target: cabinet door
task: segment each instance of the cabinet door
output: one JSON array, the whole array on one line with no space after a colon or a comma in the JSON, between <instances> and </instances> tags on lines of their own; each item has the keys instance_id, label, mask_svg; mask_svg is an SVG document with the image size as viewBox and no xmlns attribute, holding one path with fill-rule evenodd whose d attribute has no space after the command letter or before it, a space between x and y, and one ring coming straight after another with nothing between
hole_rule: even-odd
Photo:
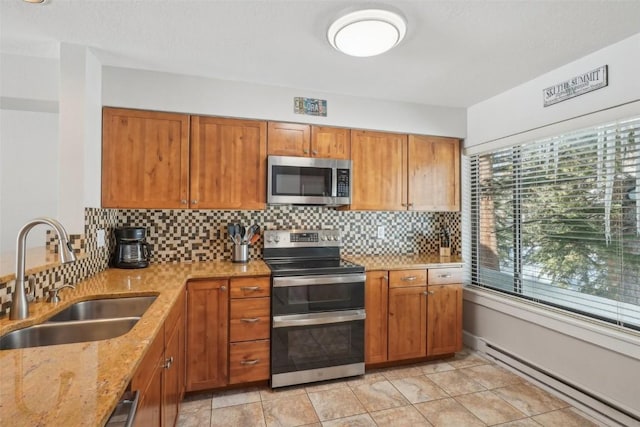
<instances>
[{"instance_id":1,"label":"cabinet door","mask_svg":"<svg viewBox=\"0 0 640 427\"><path fill-rule=\"evenodd\" d=\"M191 164L190 207L201 209L264 209L266 200L266 122L260 121L193 116L191 120Z\"/></svg>"},{"instance_id":2,"label":"cabinet door","mask_svg":"<svg viewBox=\"0 0 640 427\"><path fill-rule=\"evenodd\" d=\"M273 122L268 122L268 155L297 156L310 156L310 126L305 124Z\"/></svg>"},{"instance_id":3,"label":"cabinet door","mask_svg":"<svg viewBox=\"0 0 640 427\"><path fill-rule=\"evenodd\" d=\"M185 340L178 322L173 329L173 333L170 337L166 344L165 353L163 392L163 426L174 426L177 421L179 407L179 403L181 399L180 362L180 341ZM184 319L181 317L176 321L180 322ZM167 329L173 325L166 324Z\"/></svg>"},{"instance_id":4,"label":"cabinet door","mask_svg":"<svg viewBox=\"0 0 640 427\"><path fill-rule=\"evenodd\" d=\"M408 144L408 195L409 209L424 211L460 211L460 155L459 140L454 138L409 135Z\"/></svg>"},{"instance_id":5,"label":"cabinet door","mask_svg":"<svg viewBox=\"0 0 640 427\"><path fill-rule=\"evenodd\" d=\"M449 284L447 285L432 285L428 286L427 333L427 355L432 356L453 353L462 349L462 307L463 303L462 292L462 285L458 284Z\"/></svg>"},{"instance_id":6,"label":"cabinet door","mask_svg":"<svg viewBox=\"0 0 640 427\"><path fill-rule=\"evenodd\" d=\"M161 356L154 364L158 363L153 376L146 390L139 401L135 419L134 426L138 427L160 427L162 422L161 418L162 390L162 369L160 366L164 359Z\"/></svg>"},{"instance_id":7,"label":"cabinet door","mask_svg":"<svg viewBox=\"0 0 640 427\"><path fill-rule=\"evenodd\" d=\"M187 381L186 387L187 391L191 391L219 387L226 385L228 381L228 309L229 301L227 288L228 284L227 280L204 280L188 282L187 289Z\"/></svg>"},{"instance_id":8,"label":"cabinet door","mask_svg":"<svg viewBox=\"0 0 640 427\"><path fill-rule=\"evenodd\" d=\"M188 197L189 163L189 115L109 108L103 109L102 171L102 207L109 208L185 208Z\"/></svg>"},{"instance_id":9,"label":"cabinet door","mask_svg":"<svg viewBox=\"0 0 640 427\"><path fill-rule=\"evenodd\" d=\"M314 157L340 159L350 159L351 152L351 138L350 129L330 127L311 126L311 155Z\"/></svg>"},{"instance_id":10,"label":"cabinet door","mask_svg":"<svg viewBox=\"0 0 640 427\"><path fill-rule=\"evenodd\" d=\"M387 337L388 333L387 329L388 315L388 275L386 271L371 271L366 273L365 292L365 308L366 312L365 327L365 363L378 363L387 361Z\"/></svg>"},{"instance_id":11,"label":"cabinet door","mask_svg":"<svg viewBox=\"0 0 640 427\"><path fill-rule=\"evenodd\" d=\"M417 358L426 356L426 318L427 308L426 287L422 286L415 287L395 288L389 289L388 357L388 361Z\"/></svg>"},{"instance_id":12,"label":"cabinet door","mask_svg":"<svg viewBox=\"0 0 640 427\"><path fill-rule=\"evenodd\" d=\"M358 130L352 132L351 140L352 148L351 152L353 176L353 192L350 209L374 210L406 210L406 135Z\"/></svg>"}]
</instances>

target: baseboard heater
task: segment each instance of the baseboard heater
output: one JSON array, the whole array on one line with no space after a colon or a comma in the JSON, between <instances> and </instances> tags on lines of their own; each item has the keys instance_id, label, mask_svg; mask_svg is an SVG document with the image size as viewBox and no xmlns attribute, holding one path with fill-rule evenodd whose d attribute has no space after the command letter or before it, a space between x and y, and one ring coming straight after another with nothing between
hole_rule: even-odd
<instances>
[{"instance_id":1,"label":"baseboard heater","mask_svg":"<svg viewBox=\"0 0 640 427\"><path fill-rule=\"evenodd\" d=\"M623 426L640 425L640 416L629 412L610 403L601 398L562 379L518 357L499 347L480 339L478 343L478 350L484 353L499 364L519 374L544 389L563 398L573 406L578 408L599 421L611 426Z\"/></svg>"}]
</instances>

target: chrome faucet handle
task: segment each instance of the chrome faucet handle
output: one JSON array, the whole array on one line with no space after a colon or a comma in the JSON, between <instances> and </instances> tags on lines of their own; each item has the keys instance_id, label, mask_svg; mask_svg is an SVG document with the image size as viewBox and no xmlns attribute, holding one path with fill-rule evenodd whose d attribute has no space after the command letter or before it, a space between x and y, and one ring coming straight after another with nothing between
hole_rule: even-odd
<instances>
[{"instance_id":1,"label":"chrome faucet handle","mask_svg":"<svg viewBox=\"0 0 640 427\"><path fill-rule=\"evenodd\" d=\"M65 288L68 288L75 289L75 285L73 285L66 284L58 288L51 289L48 291L49 295L46 301L52 303L57 303L61 301L61 299L58 295L59 291Z\"/></svg>"}]
</instances>

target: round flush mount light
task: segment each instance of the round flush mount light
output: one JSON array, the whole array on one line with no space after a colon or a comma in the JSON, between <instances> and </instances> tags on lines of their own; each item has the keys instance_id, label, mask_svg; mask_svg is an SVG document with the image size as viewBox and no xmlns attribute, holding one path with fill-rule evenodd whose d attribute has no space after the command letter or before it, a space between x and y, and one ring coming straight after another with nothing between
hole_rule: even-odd
<instances>
[{"instance_id":1,"label":"round flush mount light","mask_svg":"<svg viewBox=\"0 0 640 427\"><path fill-rule=\"evenodd\" d=\"M367 9L349 13L335 20L328 29L328 39L331 45L337 50L351 56L362 57L368 57L381 54L391 49L401 42L406 33L406 22L399 14L390 11L378 9Z\"/></svg>"}]
</instances>

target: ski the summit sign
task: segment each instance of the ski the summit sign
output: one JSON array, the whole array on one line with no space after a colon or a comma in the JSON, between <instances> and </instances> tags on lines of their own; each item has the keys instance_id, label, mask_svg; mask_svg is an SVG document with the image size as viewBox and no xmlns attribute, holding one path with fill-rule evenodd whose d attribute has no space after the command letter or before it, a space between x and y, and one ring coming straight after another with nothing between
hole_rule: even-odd
<instances>
[{"instance_id":1,"label":"ski the summit sign","mask_svg":"<svg viewBox=\"0 0 640 427\"><path fill-rule=\"evenodd\" d=\"M543 90L544 107L546 107L598 89L608 86L608 71L607 64L591 71L581 74L570 79L547 88Z\"/></svg>"}]
</instances>

